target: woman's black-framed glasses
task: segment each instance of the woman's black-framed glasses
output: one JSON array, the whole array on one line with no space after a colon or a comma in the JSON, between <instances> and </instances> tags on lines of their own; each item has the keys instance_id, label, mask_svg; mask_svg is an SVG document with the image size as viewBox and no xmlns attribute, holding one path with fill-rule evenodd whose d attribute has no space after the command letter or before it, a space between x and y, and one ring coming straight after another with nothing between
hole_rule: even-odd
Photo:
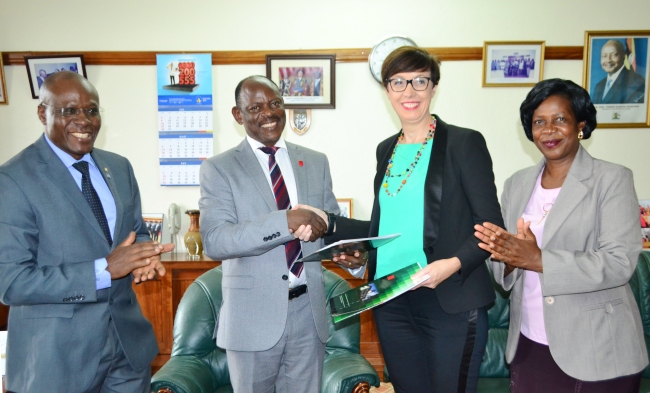
<instances>
[{"instance_id":1,"label":"woman's black-framed glasses","mask_svg":"<svg viewBox=\"0 0 650 393\"><path fill-rule=\"evenodd\" d=\"M417 77L410 80L400 78L388 79L387 81L391 88L395 92L403 92L407 87L410 82L414 90L418 91L422 91L426 89L431 79L430 77Z\"/></svg>"}]
</instances>

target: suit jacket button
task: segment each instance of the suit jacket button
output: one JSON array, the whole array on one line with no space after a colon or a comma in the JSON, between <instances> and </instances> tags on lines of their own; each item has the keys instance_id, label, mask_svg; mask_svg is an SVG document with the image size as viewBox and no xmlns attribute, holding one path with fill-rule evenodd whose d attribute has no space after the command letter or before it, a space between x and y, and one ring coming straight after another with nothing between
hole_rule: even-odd
<instances>
[{"instance_id":1,"label":"suit jacket button","mask_svg":"<svg viewBox=\"0 0 650 393\"><path fill-rule=\"evenodd\" d=\"M288 275L284 275L283 274L282 279L286 281L287 279L288 281Z\"/></svg>"},{"instance_id":2,"label":"suit jacket button","mask_svg":"<svg viewBox=\"0 0 650 393\"><path fill-rule=\"evenodd\" d=\"M433 253L434 252L434 248L432 246L428 247L428 249L429 253Z\"/></svg>"},{"instance_id":3,"label":"suit jacket button","mask_svg":"<svg viewBox=\"0 0 650 393\"><path fill-rule=\"evenodd\" d=\"M263 240L265 242L269 241L268 240L268 237L264 237Z\"/></svg>"},{"instance_id":4,"label":"suit jacket button","mask_svg":"<svg viewBox=\"0 0 650 393\"><path fill-rule=\"evenodd\" d=\"M548 305L552 305L554 304L554 300L555 300L553 296L546 297L546 300L545 300Z\"/></svg>"}]
</instances>

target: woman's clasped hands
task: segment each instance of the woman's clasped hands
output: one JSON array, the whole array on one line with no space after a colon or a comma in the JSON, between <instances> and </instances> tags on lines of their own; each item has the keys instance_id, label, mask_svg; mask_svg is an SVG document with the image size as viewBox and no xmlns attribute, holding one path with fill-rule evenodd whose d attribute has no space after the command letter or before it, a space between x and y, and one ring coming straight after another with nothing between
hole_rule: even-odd
<instances>
[{"instance_id":1,"label":"woman's clasped hands","mask_svg":"<svg viewBox=\"0 0 650 393\"><path fill-rule=\"evenodd\" d=\"M508 266L507 273L516 268L521 268L538 272L542 272L542 253L536 242L536 237L530 229L531 222L524 222L523 218L519 218L517 222L517 234L511 234L504 229L491 223L487 222L482 225L475 225L475 235L481 242L477 245L481 248L491 253L491 259L503 262Z\"/></svg>"}]
</instances>

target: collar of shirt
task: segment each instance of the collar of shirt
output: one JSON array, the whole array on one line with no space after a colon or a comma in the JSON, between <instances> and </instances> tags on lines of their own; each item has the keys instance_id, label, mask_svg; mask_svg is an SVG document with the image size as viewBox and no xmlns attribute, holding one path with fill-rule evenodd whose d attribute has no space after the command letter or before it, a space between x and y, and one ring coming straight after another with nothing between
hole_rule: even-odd
<instances>
[{"instance_id":1,"label":"collar of shirt","mask_svg":"<svg viewBox=\"0 0 650 393\"><path fill-rule=\"evenodd\" d=\"M95 168L98 169L98 168L94 161L89 153L85 154L81 159L82 160L77 160L67 153L55 145L47 136L44 132L44 137L49 146L51 147L54 152L68 169L73 168L74 170L73 164L79 161L86 161Z\"/></svg>"},{"instance_id":2,"label":"collar of shirt","mask_svg":"<svg viewBox=\"0 0 650 393\"><path fill-rule=\"evenodd\" d=\"M100 170L89 153L85 154L80 160L76 159L55 145L44 132L44 138L53 151L66 167L77 185L80 191L82 190L82 173L72 166L76 162L81 161L85 161L89 163L89 169L90 179L94 188L102 204L103 209L107 219L111 236L114 237L115 226L117 213L115 200L105 180L102 175Z\"/></svg>"},{"instance_id":3,"label":"collar of shirt","mask_svg":"<svg viewBox=\"0 0 650 393\"><path fill-rule=\"evenodd\" d=\"M623 64L619 70L612 75L610 76L608 73L607 80L609 81L611 80L610 88L616 80L622 71L625 67Z\"/></svg>"}]
</instances>

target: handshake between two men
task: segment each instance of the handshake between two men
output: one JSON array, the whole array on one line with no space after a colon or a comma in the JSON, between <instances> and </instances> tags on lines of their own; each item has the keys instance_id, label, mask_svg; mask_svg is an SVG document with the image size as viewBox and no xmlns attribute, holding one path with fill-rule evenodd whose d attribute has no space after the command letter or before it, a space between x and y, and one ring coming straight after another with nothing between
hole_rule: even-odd
<instances>
[{"instance_id":1,"label":"handshake between two men","mask_svg":"<svg viewBox=\"0 0 650 393\"><path fill-rule=\"evenodd\" d=\"M323 210L307 205L298 204L291 209L287 211L287 216L289 228L296 239L307 242L312 242L336 231L336 222L330 220L327 214ZM340 266L349 269L357 269L365 265L367 261L368 253L356 250L352 253L344 253L336 254L332 260ZM330 231L329 225L333 226Z\"/></svg>"}]
</instances>

